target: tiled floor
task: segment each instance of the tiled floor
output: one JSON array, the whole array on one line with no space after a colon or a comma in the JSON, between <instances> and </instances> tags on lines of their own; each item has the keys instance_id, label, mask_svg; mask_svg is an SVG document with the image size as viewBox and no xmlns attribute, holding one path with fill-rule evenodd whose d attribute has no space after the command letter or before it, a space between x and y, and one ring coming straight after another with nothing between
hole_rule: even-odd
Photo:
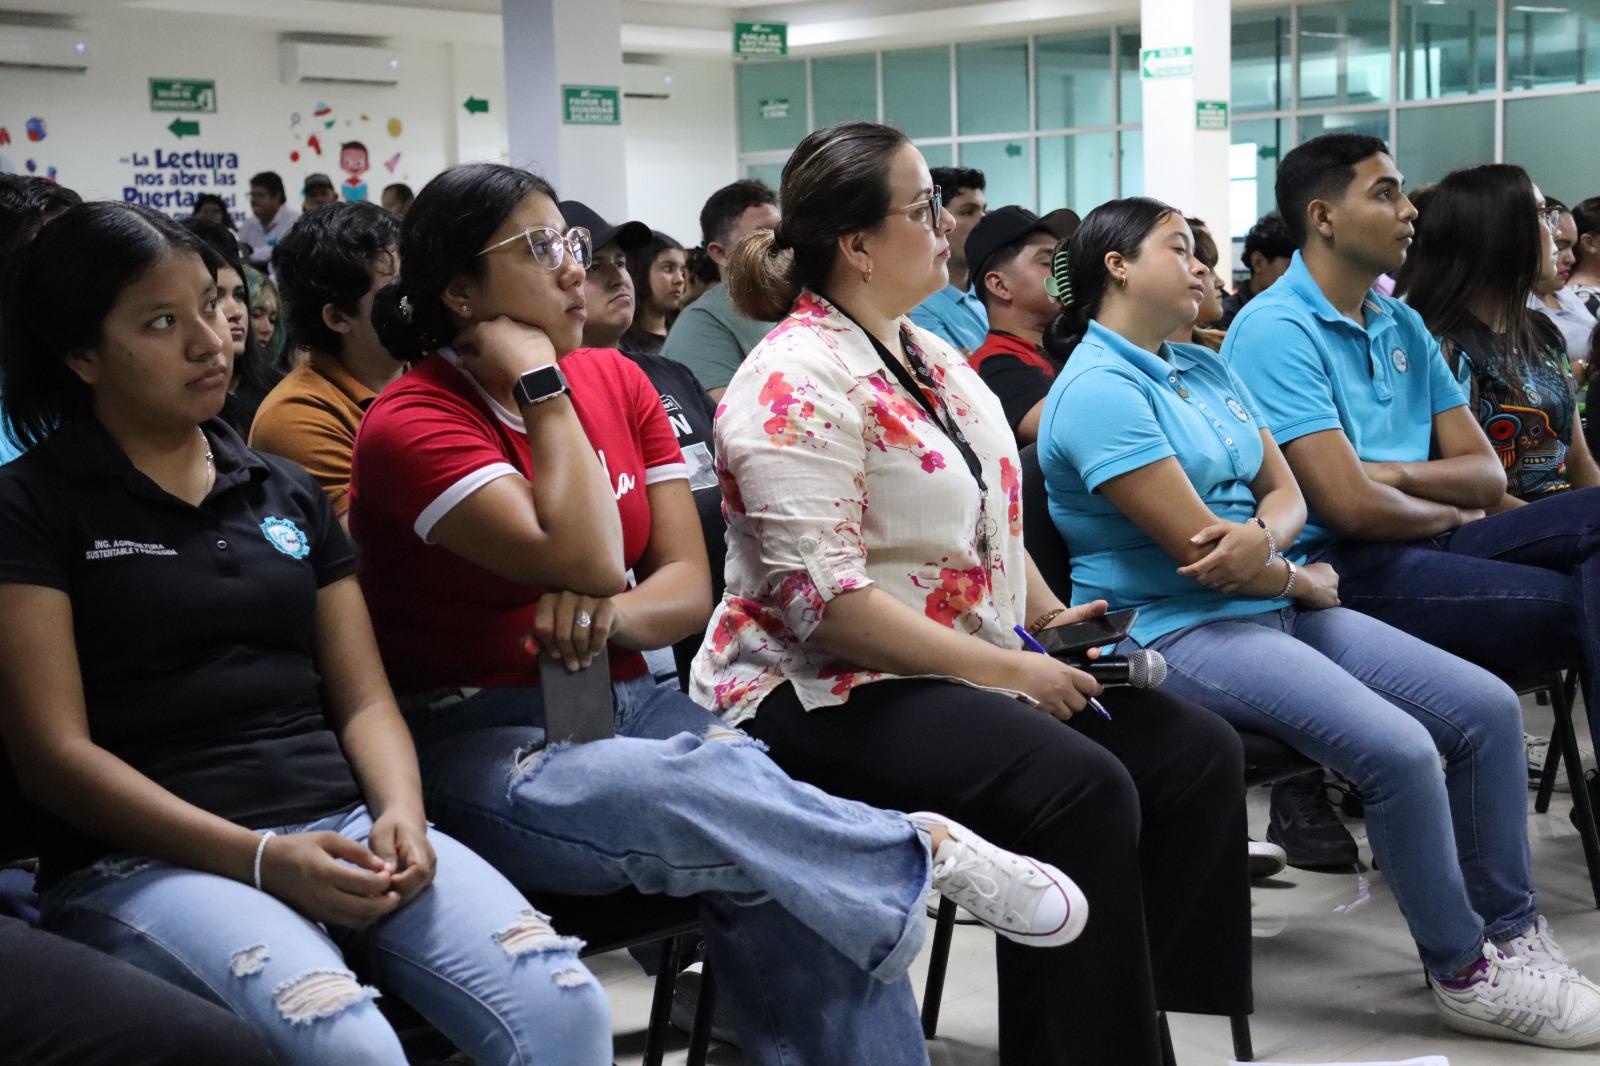
<instances>
[{"instance_id":1,"label":"tiled floor","mask_svg":"<svg viewBox=\"0 0 1600 1066\"><path fill-rule=\"evenodd\" d=\"M1451 1066L1516 1066L1600 1061L1597 1052L1557 1052L1464 1037L1445 1031L1435 1019L1412 945L1380 872L1314 873L1289 869L1269 886L1254 889L1256 1011L1251 1020L1257 1059L1289 1062L1384 1061L1430 1054L1447 1055ZM1590 893L1578 838L1568 819L1570 797L1558 792L1548 815L1534 815L1529 792L1529 824L1540 907L1581 970L1600 976L1600 917ZM994 1066L997 1062L992 935L958 926L949 967L939 1037L929 1045L933 1066ZM590 960L612 999L620 1066L639 1064L652 984L625 953ZM1174 1015L1170 1022L1180 1066L1222 1066L1233 1058L1227 1019ZM1250 794L1251 825L1257 836L1265 830L1268 794L1259 788ZM1529 729L1548 736L1550 715L1526 700ZM730 1066L743 1061L736 1049L714 1044L709 1063ZM678 1036L666 1061L671 1066L683 1064L686 1038ZM926 973L926 952L912 973L919 991ZM1369 860L1361 822L1350 824Z\"/></svg>"}]
</instances>

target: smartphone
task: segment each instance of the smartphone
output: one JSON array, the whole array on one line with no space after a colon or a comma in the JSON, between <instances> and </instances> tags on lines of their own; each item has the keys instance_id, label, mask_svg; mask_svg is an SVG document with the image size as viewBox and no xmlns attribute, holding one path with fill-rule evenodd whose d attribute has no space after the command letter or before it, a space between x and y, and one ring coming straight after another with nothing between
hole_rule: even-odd
<instances>
[{"instance_id":1,"label":"smartphone","mask_svg":"<svg viewBox=\"0 0 1600 1066\"><path fill-rule=\"evenodd\" d=\"M580 743L609 738L615 735L613 696L607 656L603 650L589 666L575 673L568 671L563 663L540 652L540 674L545 713L547 743L569 742Z\"/></svg>"},{"instance_id":2,"label":"smartphone","mask_svg":"<svg viewBox=\"0 0 1600 1066\"><path fill-rule=\"evenodd\" d=\"M1034 636L1047 653L1059 657L1080 657L1090 649L1116 643L1127 637L1138 614L1138 609L1125 609L1084 621L1045 629Z\"/></svg>"}]
</instances>

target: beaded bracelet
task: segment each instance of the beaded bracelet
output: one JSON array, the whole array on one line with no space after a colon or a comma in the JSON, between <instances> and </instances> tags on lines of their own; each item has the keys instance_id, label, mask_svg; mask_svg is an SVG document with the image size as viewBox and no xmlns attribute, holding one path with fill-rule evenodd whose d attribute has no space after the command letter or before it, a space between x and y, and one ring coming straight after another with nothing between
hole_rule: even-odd
<instances>
[{"instance_id":1,"label":"beaded bracelet","mask_svg":"<svg viewBox=\"0 0 1600 1066\"><path fill-rule=\"evenodd\" d=\"M1248 522L1257 524L1265 534L1267 540L1268 556L1264 566L1270 566L1279 553L1276 546L1274 535L1264 520L1258 514L1249 518Z\"/></svg>"},{"instance_id":2,"label":"beaded bracelet","mask_svg":"<svg viewBox=\"0 0 1600 1066\"><path fill-rule=\"evenodd\" d=\"M1051 622L1064 612L1064 608L1058 608L1046 612L1042 614L1026 627L1029 633L1037 634Z\"/></svg>"}]
</instances>

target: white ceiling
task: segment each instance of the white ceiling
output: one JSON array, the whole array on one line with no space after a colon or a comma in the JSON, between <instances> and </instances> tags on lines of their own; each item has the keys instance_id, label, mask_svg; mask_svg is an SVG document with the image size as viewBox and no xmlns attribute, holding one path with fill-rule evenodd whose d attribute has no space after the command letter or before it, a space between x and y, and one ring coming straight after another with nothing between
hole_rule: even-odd
<instances>
[{"instance_id":1,"label":"white ceiling","mask_svg":"<svg viewBox=\"0 0 1600 1066\"><path fill-rule=\"evenodd\" d=\"M623 0L623 50L632 53L728 55L730 23L738 19L788 22L790 50L797 55L852 51L887 45L905 46L1004 36L1138 17L1138 0L783 0ZM0 15L12 21L20 12L54 22L117 10L232 18L273 29L483 43L499 43L501 0L264 0L0 0ZM582 4L583 0L556 0L560 3Z\"/></svg>"}]
</instances>

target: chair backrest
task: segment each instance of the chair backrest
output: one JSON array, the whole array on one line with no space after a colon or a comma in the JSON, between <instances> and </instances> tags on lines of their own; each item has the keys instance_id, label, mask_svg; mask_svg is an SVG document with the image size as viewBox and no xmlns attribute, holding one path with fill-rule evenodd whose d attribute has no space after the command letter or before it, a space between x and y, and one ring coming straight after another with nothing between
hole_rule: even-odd
<instances>
[{"instance_id":1,"label":"chair backrest","mask_svg":"<svg viewBox=\"0 0 1600 1066\"><path fill-rule=\"evenodd\" d=\"M1037 443L1029 443L1020 452L1022 484L1023 532L1026 548L1049 587L1063 603L1070 603L1072 592L1069 548L1050 517L1045 483L1037 453Z\"/></svg>"}]
</instances>

